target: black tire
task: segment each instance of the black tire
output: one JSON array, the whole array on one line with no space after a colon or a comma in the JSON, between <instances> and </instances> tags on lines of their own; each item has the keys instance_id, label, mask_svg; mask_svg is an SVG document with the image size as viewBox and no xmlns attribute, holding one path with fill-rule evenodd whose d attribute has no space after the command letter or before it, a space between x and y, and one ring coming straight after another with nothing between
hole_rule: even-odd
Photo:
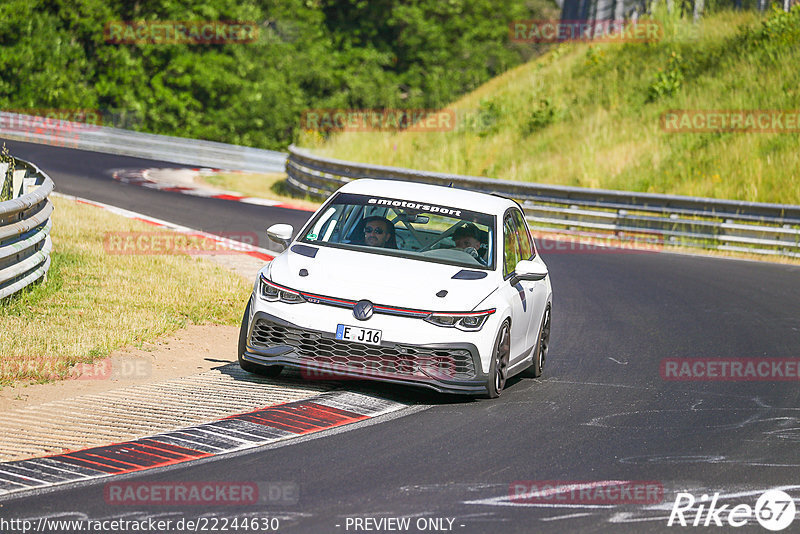
<instances>
[{"instance_id":1,"label":"black tire","mask_svg":"<svg viewBox=\"0 0 800 534\"><path fill-rule=\"evenodd\" d=\"M245 310L241 324L238 345L238 362L240 366L244 371L266 377L277 377L281 372L283 367L279 365L267 366L259 365L244 359L243 356L246 351L246 344L248 329L248 320L250 309L249 301Z\"/></svg>"},{"instance_id":2,"label":"black tire","mask_svg":"<svg viewBox=\"0 0 800 534\"><path fill-rule=\"evenodd\" d=\"M509 321L505 321L501 326L497 336L492 356L492 360L487 381L487 398L496 398L500 396L506 384L510 354L510 325Z\"/></svg>"},{"instance_id":3,"label":"black tire","mask_svg":"<svg viewBox=\"0 0 800 534\"><path fill-rule=\"evenodd\" d=\"M550 308L549 305L546 309L539 332L539 337L532 356L532 364L522 372L523 376L530 378L538 378L542 376L544 367L547 357L549 347L550 327Z\"/></svg>"}]
</instances>

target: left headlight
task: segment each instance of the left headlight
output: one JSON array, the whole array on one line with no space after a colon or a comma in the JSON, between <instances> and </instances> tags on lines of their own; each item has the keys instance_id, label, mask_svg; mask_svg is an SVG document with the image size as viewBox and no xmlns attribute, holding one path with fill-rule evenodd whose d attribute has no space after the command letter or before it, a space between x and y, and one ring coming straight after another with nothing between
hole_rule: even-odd
<instances>
[{"instance_id":1,"label":"left headlight","mask_svg":"<svg viewBox=\"0 0 800 534\"><path fill-rule=\"evenodd\" d=\"M305 298L297 291L288 288L272 282L262 275L260 278L260 294L262 298L268 301L280 301L285 303L294 304L306 302Z\"/></svg>"},{"instance_id":2,"label":"left headlight","mask_svg":"<svg viewBox=\"0 0 800 534\"><path fill-rule=\"evenodd\" d=\"M452 313L430 313L424 320L437 326L444 327L453 327L465 331L480 331L489 316L495 313L496 309L491 309L474 312Z\"/></svg>"}]
</instances>

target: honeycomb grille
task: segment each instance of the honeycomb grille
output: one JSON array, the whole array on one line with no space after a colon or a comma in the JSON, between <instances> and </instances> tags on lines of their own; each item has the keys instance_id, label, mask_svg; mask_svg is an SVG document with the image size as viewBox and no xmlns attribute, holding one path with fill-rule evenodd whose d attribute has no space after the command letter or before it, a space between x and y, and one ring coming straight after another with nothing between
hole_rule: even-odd
<instances>
[{"instance_id":1,"label":"honeycomb grille","mask_svg":"<svg viewBox=\"0 0 800 534\"><path fill-rule=\"evenodd\" d=\"M257 320L251 334L250 342L252 346L266 348L282 345L291 347L303 362L315 364L315 367L334 372L355 372L361 375L394 376L413 378L474 379L476 375L473 360L469 351L464 349L432 348L412 346L376 346L324 337L320 334L293 327L280 325L262 318Z\"/></svg>"}]
</instances>

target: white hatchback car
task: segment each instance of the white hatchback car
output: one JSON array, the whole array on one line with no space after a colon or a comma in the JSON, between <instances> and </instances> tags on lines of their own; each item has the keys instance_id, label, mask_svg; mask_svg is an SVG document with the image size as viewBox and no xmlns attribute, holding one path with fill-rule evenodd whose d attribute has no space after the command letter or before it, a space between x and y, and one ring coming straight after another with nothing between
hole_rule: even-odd
<instances>
[{"instance_id":1,"label":"white hatchback car","mask_svg":"<svg viewBox=\"0 0 800 534\"><path fill-rule=\"evenodd\" d=\"M328 378L352 377L424 386L442 392L499 396L510 376L523 371L534 378L541 375L548 351L552 294L547 268L538 254L519 204L503 197L445 187L395 181L363 179L348 183L331 196L292 240L293 227L281 224L270 227L267 235L287 248L260 271L242 321L238 348L240 366L248 372L276 376L283 367L298 368L305 377Z\"/></svg>"}]
</instances>

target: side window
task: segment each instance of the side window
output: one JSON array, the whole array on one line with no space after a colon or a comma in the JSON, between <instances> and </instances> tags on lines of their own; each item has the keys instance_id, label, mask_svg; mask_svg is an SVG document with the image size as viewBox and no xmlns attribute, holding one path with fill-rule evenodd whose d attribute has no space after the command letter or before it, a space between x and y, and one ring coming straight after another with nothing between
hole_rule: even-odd
<instances>
[{"instance_id":1,"label":"side window","mask_svg":"<svg viewBox=\"0 0 800 534\"><path fill-rule=\"evenodd\" d=\"M511 215L507 215L504 219L503 229L504 243L504 267L503 272L504 276L508 276L515 268L521 258L519 244L517 237L517 228Z\"/></svg>"},{"instance_id":2,"label":"side window","mask_svg":"<svg viewBox=\"0 0 800 534\"><path fill-rule=\"evenodd\" d=\"M518 211L514 211L513 215L518 231L520 247L521 259L530 260L535 254L535 250L533 246L531 237L522 214Z\"/></svg>"}]
</instances>

